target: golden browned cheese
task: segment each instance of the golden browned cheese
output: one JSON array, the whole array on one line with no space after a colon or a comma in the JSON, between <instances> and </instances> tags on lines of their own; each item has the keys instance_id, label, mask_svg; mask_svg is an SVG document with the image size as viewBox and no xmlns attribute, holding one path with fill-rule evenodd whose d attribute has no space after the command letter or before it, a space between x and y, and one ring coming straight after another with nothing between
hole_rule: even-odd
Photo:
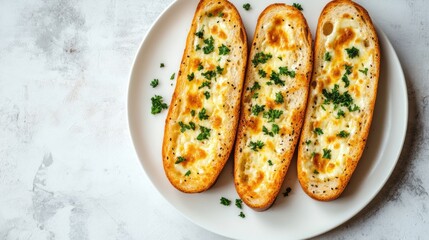
<instances>
[{"instance_id":1,"label":"golden browned cheese","mask_svg":"<svg viewBox=\"0 0 429 240\"><path fill-rule=\"evenodd\" d=\"M260 15L256 28L249 59L244 89L240 120L237 137L235 151L234 178L237 192L246 204L256 210L264 210L271 206L279 191L290 163L297 142L304 116L312 65L311 36L306 21L300 11L290 6L283 4L273 4L266 8Z\"/></svg>"},{"instance_id":2,"label":"golden browned cheese","mask_svg":"<svg viewBox=\"0 0 429 240\"><path fill-rule=\"evenodd\" d=\"M373 113L378 83L380 63L380 54L377 36L369 16L365 9L350 0L337 0L329 3L322 12L318 24L315 43L315 61L305 121L299 146L297 167L299 180L304 191L314 199L327 201L338 198L348 183L362 155L368 135Z\"/></svg>"},{"instance_id":3,"label":"golden browned cheese","mask_svg":"<svg viewBox=\"0 0 429 240\"><path fill-rule=\"evenodd\" d=\"M234 142L239 113L239 107L247 57L247 42L245 30L237 10L231 3L225 0L201 0L197 7L187 39L174 93L165 125L162 153L165 173L172 185L181 191L191 193L204 191L213 185L229 156Z\"/></svg>"}]
</instances>

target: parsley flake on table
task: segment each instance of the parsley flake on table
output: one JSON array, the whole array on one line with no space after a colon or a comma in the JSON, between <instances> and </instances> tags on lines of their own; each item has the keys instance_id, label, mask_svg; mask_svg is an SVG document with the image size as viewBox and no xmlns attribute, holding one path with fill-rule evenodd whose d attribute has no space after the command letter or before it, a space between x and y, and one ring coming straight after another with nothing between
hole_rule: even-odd
<instances>
[{"instance_id":1,"label":"parsley flake on table","mask_svg":"<svg viewBox=\"0 0 429 240\"><path fill-rule=\"evenodd\" d=\"M160 113L163 109L167 109L168 107L168 105L167 104L163 102L163 100L162 96L156 95L155 96L151 98L152 105L151 108L151 113L155 115L156 114Z\"/></svg>"},{"instance_id":2,"label":"parsley flake on table","mask_svg":"<svg viewBox=\"0 0 429 240\"><path fill-rule=\"evenodd\" d=\"M170 76L170 80L174 80L175 76L175 73L174 73Z\"/></svg>"},{"instance_id":3,"label":"parsley flake on table","mask_svg":"<svg viewBox=\"0 0 429 240\"><path fill-rule=\"evenodd\" d=\"M245 5L244 3L242 7L247 11L249 11L251 9L251 5L249 3L245 3Z\"/></svg>"},{"instance_id":4,"label":"parsley flake on table","mask_svg":"<svg viewBox=\"0 0 429 240\"><path fill-rule=\"evenodd\" d=\"M150 87L151 85L154 89L157 85L158 87L159 81L158 79L153 79L150 84Z\"/></svg>"},{"instance_id":5,"label":"parsley flake on table","mask_svg":"<svg viewBox=\"0 0 429 240\"><path fill-rule=\"evenodd\" d=\"M231 200L228 199L224 197L221 197L220 202L220 204L227 206L229 206L231 204Z\"/></svg>"},{"instance_id":6,"label":"parsley flake on table","mask_svg":"<svg viewBox=\"0 0 429 240\"><path fill-rule=\"evenodd\" d=\"M293 5L292 6L301 11L303 11L304 10L301 5L302 4L297 3L293 3Z\"/></svg>"},{"instance_id":7,"label":"parsley flake on table","mask_svg":"<svg viewBox=\"0 0 429 240\"><path fill-rule=\"evenodd\" d=\"M241 214L237 215L242 218L245 218L245 214L242 212L239 213Z\"/></svg>"},{"instance_id":8,"label":"parsley flake on table","mask_svg":"<svg viewBox=\"0 0 429 240\"><path fill-rule=\"evenodd\" d=\"M235 205L240 209L242 209L242 200L240 199L236 199L235 201Z\"/></svg>"},{"instance_id":9,"label":"parsley flake on table","mask_svg":"<svg viewBox=\"0 0 429 240\"><path fill-rule=\"evenodd\" d=\"M283 191L283 196L286 197L288 196L292 189L289 187L287 187L285 191L284 193Z\"/></svg>"}]
</instances>

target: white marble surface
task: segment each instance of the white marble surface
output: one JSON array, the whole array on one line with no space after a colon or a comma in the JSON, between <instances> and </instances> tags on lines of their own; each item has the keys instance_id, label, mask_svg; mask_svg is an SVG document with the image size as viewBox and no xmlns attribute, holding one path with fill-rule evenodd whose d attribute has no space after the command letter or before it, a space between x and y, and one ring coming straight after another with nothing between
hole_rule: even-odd
<instances>
[{"instance_id":1,"label":"white marble surface","mask_svg":"<svg viewBox=\"0 0 429 240\"><path fill-rule=\"evenodd\" d=\"M126 106L129 70L136 51L143 37L154 20L172 0L153 1L143 0L108 1L56 0L14 1L0 0L0 239L226 239L192 224L165 201L142 171L130 139L127 123ZM375 22L387 34L401 60L407 81L410 107L408 131L404 148L396 168L385 186L372 202L351 220L318 238L323 239L427 239L429 232L428 190L429 186L429 89L429 2L422 0L359 1L370 11Z\"/></svg>"}]
</instances>

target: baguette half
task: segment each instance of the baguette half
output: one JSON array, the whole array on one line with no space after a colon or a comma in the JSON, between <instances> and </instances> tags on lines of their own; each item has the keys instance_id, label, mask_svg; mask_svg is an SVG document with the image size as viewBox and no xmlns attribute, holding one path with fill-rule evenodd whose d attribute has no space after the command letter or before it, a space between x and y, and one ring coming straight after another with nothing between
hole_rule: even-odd
<instances>
[{"instance_id":1,"label":"baguette half","mask_svg":"<svg viewBox=\"0 0 429 240\"><path fill-rule=\"evenodd\" d=\"M338 198L344 190L350 179L362 155L368 135L372 119L376 96L380 67L380 53L377 35L367 11L359 5L351 1L345 0L336 0L327 4L321 13L318 23L315 44L315 61L306 115L298 152L297 170L300 183L304 191L311 197L317 200L326 201Z\"/></svg>"},{"instance_id":2,"label":"baguette half","mask_svg":"<svg viewBox=\"0 0 429 240\"><path fill-rule=\"evenodd\" d=\"M283 182L296 146L303 121L312 67L312 49L311 34L305 19L301 12L295 8L284 4L274 4L267 7L260 15L257 24L249 57L243 96L240 119L235 149L234 180L236 189L239 195L248 206L258 211L262 211L270 207L277 196Z\"/></svg>"},{"instance_id":3,"label":"baguette half","mask_svg":"<svg viewBox=\"0 0 429 240\"><path fill-rule=\"evenodd\" d=\"M247 58L247 40L246 33L237 9L229 2L225 0L201 0L198 5L187 38L186 45L177 79L177 83L170 106L165 125L162 151L164 168L166 175L173 186L183 192L192 193L205 191L213 185L228 159L233 147L239 115L239 109Z\"/></svg>"}]
</instances>

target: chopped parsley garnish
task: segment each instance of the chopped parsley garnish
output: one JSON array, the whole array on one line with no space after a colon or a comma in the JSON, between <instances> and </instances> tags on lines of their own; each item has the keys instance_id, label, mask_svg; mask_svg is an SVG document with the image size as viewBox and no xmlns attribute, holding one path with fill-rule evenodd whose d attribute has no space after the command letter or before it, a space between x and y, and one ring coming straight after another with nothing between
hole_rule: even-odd
<instances>
[{"instance_id":1,"label":"chopped parsley garnish","mask_svg":"<svg viewBox=\"0 0 429 240\"><path fill-rule=\"evenodd\" d=\"M278 73L274 71L273 70L270 76L270 82L266 83L269 85L272 85L274 83L276 85L285 86L285 81L281 80L280 77L279 73Z\"/></svg>"},{"instance_id":2,"label":"chopped parsley garnish","mask_svg":"<svg viewBox=\"0 0 429 240\"><path fill-rule=\"evenodd\" d=\"M331 150L324 148L323 151L323 158L330 159L331 159Z\"/></svg>"},{"instance_id":3,"label":"chopped parsley garnish","mask_svg":"<svg viewBox=\"0 0 429 240\"><path fill-rule=\"evenodd\" d=\"M273 166L273 164L271 160L268 160L268 162L269 166Z\"/></svg>"},{"instance_id":4,"label":"chopped parsley garnish","mask_svg":"<svg viewBox=\"0 0 429 240\"><path fill-rule=\"evenodd\" d=\"M245 214L242 212L239 213L241 214L237 215L242 218L245 218Z\"/></svg>"},{"instance_id":5,"label":"chopped parsley garnish","mask_svg":"<svg viewBox=\"0 0 429 240\"><path fill-rule=\"evenodd\" d=\"M351 134L343 130L339 132L336 136L343 138L345 138L349 136Z\"/></svg>"},{"instance_id":6,"label":"chopped parsley garnish","mask_svg":"<svg viewBox=\"0 0 429 240\"><path fill-rule=\"evenodd\" d=\"M170 76L170 80L174 80L175 76L175 73L174 73Z\"/></svg>"},{"instance_id":7,"label":"chopped parsley garnish","mask_svg":"<svg viewBox=\"0 0 429 240\"><path fill-rule=\"evenodd\" d=\"M252 61L252 62L255 68L259 63L265 63L270 59L272 58L272 55L268 53L266 54L262 52L258 52L260 53L256 53L253 60Z\"/></svg>"},{"instance_id":8,"label":"chopped parsley garnish","mask_svg":"<svg viewBox=\"0 0 429 240\"><path fill-rule=\"evenodd\" d=\"M359 49L358 49L353 46L354 47L348 48L345 49L350 59L351 58L358 57L359 55Z\"/></svg>"},{"instance_id":9,"label":"chopped parsley garnish","mask_svg":"<svg viewBox=\"0 0 429 240\"><path fill-rule=\"evenodd\" d=\"M312 172L315 174L319 174L319 173L316 169Z\"/></svg>"},{"instance_id":10,"label":"chopped parsley garnish","mask_svg":"<svg viewBox=\"0 0 429 240\"><path fill-rule=\"evenodd\" d=\"M179 156L176 161L175 164L178 164L185 161L187 160L184 158L185 157Z\"/></svg>"},{"instance_id":11,"label":"chopped parsley garnish","mask_svg":"<svg viewBox=\"0 0 429 240\"><path fill-rule=\"evenodd\" d=\"M195 50L197 51L201 49L201 46L198 44L197 43Z\"/></svg>"},{"instance_id":12,"label":"chopped parsley garnish","mask_svg":"<svg viewBox=\"0 0 429 240\"><path fill-rule=\"evenodd\" d=\"M168 107L168 105L167 104L163 102L163 100L162 96L156 95L155 96L151 98L152 105L151 108L151 113L153 114L157 114L161 112L162 110L163 109L167 109Z\"/></svg>"},{"instance_id":13,"label":"chopped parsley garnish","mask_svg":"<svg viewBox=\"0 0 429 240\"><path fill-rule=\"evenodd\" d=\"M301 5L302 4L297 3L293 3L293 5L291 5L301 11L303 11L303 9Z\"/></svg>"},{"instance_id":14,"label":"chopped parsley garnish","mask_svg":"<svg viewBox=\"0 0 429 240\"><path fill-rule=\"evenodd\" d=\"M330 53L328 52L326 52L324 56L324 60L327 61L331 61L332 57Z\"/></svg>"},{"instance_id":15,"label":"chopped parsley garnish","mask_svg":"<svg viewBox=\"0 0 429 240\"><path fill-rule=\"evenodd\" d=\"M230 53L230 50L226 45L222 44L219 48L218 46L219 51L219 55L226 55Z\"/></svg>"},{"instance_id":16,"label":"chopped parsley garnish","mask_svg":"<svg viewBox=\"0 0 429 240\"><path fill-rule=\"evenodd\" d=\"M277 134L279 133L280 129L278 125L276 124L272 124L272 131L269 131L268 128L267 129L264 125L262 128L263 133L264 131L264 135L268 135L272 137Z\"/></svg>"},{"instance_id":17,"label":"chopped parsley garnish","mask_svg":"<svg viewBox=\"0 0 429 240\"><path fill-rule=\"evenodd\" d=\"M192 173L191 172L189 169L185 174L184 176L188 176Z\"/></svg>"},{"instance_id":18,"label":"chopped parsley garnish","mask_svg":"<svg viewBox=\"0 0 429 240\"><path fill-rule=\"evenodd\" d=\"M322 135L323 134L323 130L320 128L316 128L314 129L314 133L316 133L318 135Z\"/></svg>"},{"instance_id":19,"label":"chopped parsley garnish","mask_svg":"<svg viewBox=\"0 0 429 240\"><path fill-rule=\"evenodd\" d=\"M268 119L268 122L274 122L276 118L277 119L281 117L280 116L284 113L283 112L282 110L271 109L267 112L264 112L263 115L263 117Z\"/></svg>"},{"instance_id":20,"label":"chopped parsley garnish","mask_svg":"<svg viewBox=\"0 0 429 240\"><path fill-rule=\"evenodd\" d=\"M195 34L198 38L203 39L204 31L203 27L202 26L201 30L196 32Z\"/></svg>"},{"instance_id":21,"label":"chopped parsley garnish","mask_svg":"<svg viewBox=\"0 0 429 240\"><path fill-rule=\"evenodd\" d=\"M284 59L280 56L277 58L282 61Z\"/></svg>"},{"instance_id":22,"label":"chopped parsley garnish","mask_svg":"<svg viewBox=\"0 0 429 240\"><path fill-rule=\"evenodd\" d=\"M325 97L324 104L328 104L331 102L335 105L339 105L349 107L353 102L353 100L349 93L347 91L341 95L338 90L340 88L339 87L336 83L330 93L328 90L324 89L323 88L322 93L324 96Z\"/></svg>"},{"instance_id":23,"label":"chopped parsley garnish","mask_svg":"<svg viewBox=\"0 0 429 240\"><path fill-rule=\"evenodd\" d=\"M211 84L211 82L207 81L205 81L197 88L199 89L203 89L201 88L208 87L210 90Z\"/></svg>"},{"instance_id":24,"label":"chopped parsley garnish","mask_svg":"<svg viewBox=\"0 0 429 240\"><path fill-rule=\"evenodd\" d=\"M205 120L209 118L210 117L206 114L206 110L207 109L203 108L202 109L198 114L199 119L201 120Z\"/></svg>"},{"instance_id":25,"label":"chopped parsley garnish","mask_svg":"<svg viewBox=\"0 0 429 240\"><path fill-rule=\"evenodd\" d=\"M257 105L257 104L253 106L251 112L252 110L252 114L256 116L258 116L259 113L264 111L265 109L265 105Z\"/></svg>"},{"instance_id":26,"label":"chopped parsley garnish","mask_svg":"<svg viewBox=\"0 0 429 240\"><path fill-rule=\"evenodd\" d=\"M206 78L206 79L211 80L212 80L212 78L216 77L216 72L211 70L207 71L200 74Z\"/></svg>"},{"instance_id":27,"label":"chopped parsley garnish","mask_svg":"<svg viewBox=\"0 0 429 240\"><path fill-rule=\"evenodd\" d=\"M361 72L366 75L367 75L368 69L368 68L363 69L365 70L359 70L359 72Z\"/></svg>"},{"instance_id":28,"label":"chopped parsley garnish","mask_svg":"<svg viewBox=\"0 0 429 240\"><path fill-rule=\"evenodd\" d=\"M251 7L252 6L248 3L245 3L245 5L244 3L242 7L247 11L249 11Z\"/></svg>"},{"instance_id":29,"label":"chopped parsley garnish","mask_svg":"<svg viewBox=\"0 0 429 240\"><path fill-rule=\"evenodd\" d=\"M275 102L278 103L283 103L284 101L283 94L282 96L281 92L279 92L275 94Z\"/></svg>"},{"instance_id":30,"label":"chopped parsley garnish","mask_svg":"<svg viewBox=\"0 0 429 240\"><path fill-rule=\"evenodd\" d=\"M182 133L186 131L187 130L195 130L195 124L193 122L189 122L189 124L186 124L181 121L178 123L181 128L180 130Z\"/></svg>"},{"instance_id":31,"label":"chopped parsley garnish","mask_svg":"<svg viewBox=\"0 0 429 240\"><path fill-rule=\"evenodd\" d=\"M213 15L211 12L207 14L208 17L212 17Z\"/></svg>"},{"instance_id":32,"label":"chopped parsley garnish","mask_svg":"<svg viewBox=\"0 0 429 240\"><path fill-rule=\"evenodd\" d=\"M204 54L208 54L214 51L214 40L212 36L209 37L211 38L205 39L204 38L204 43L207 45L203 47L203 50Z\"/></svg>"},{"instance_id":33,"label":"chopped parsley garnish","mask_svg":"<svg viewBox=\"0 0 429 240\"><path fill-rule=\"evenodd\" d=\"M217 66L216 69L217 74L221 75L223 73L224 69L225 68L221 68L220 66Z\"/></svg>"},{"instance_id":34,"label":"chopped parsley garnish","mask_svg":"<svg viewBox=\"0 0 429 240\"><path fill-rule=\"evenodd\" d=\"M208 99L210 98L210 93L207 91L206 91L203 93L207 100Z\"/></svg>"},{"instance_id":35,"label":"chopped parsley garnish","mask_svg":"<svg viewBox=\"0 0 429 240\"><path fill-rule=\"evenodd\" d=\"M256 142L250 141L249 146L252 150L257 152L259 150L263 148L265 144L261 141L259 140Z\"/></svg>"},{"instance_id":36,"label":"chopped parsley garnish","mask_svg":"<svg viewBox=\"0 0 429 240\"><path fill-rule=\"evenodd\" d=\"M236 199L235 201L235 205L240 209L242 209L242 200L240 199Z\"/></svg>"},{"instance_id":37,"label":"chopped parsley garnish","mask_svg":"<svg viewBox=\"0 0 429 240\"><path fill-rule=\"evenodd\" d=\"M291 76L289 77L294 78L296 73L294 72L296 71L288 70L288 69L287 65L286 67L279 67L279 74L282 75Z\"/></svg>"},{"instance_id":38,"label":"chopped parsley garnish","mask_svg":"<svg viewBox=\"0 0 429 240\"><path fill-rule=\"evenodd\" d=\"M161 68L165 67L164 63L160 63L160 68Z\"/></svg>"},{"instance_id":39,"label":"chopped parsley garnish","mask_svg":"<svg viewBox=\"0 0 429 240\"><path fill-rule=\"evenodd\" d=\"M220 12L219 11L218 17L223 17L224 15L224 13Z\"/></svg>"},{"instance_id":40,"label":"chopped parsley garnish","mask_svg":"<svg viewBox=\"0 0 429 240\"><path fill-rule=\"evenodd\" d=\"M255 81L254 85L249 89L252 91L253 91L261 89L261 87L258 82Z\"/></svg>"},{"instance_id":41,"label":"chopped parsley garnish","mask_svg":"<svg viewBox=\"0 0 429 240\"><path fill-rule=\"evenodd\" d=\"M191 116L195 116L195 112L196 114L195 110L191 110L191 112L190 110Z\"/></svg>"},{"instance_id":42,"label":"chopped parsley garnish","mask_svg":"<svg viewBox=\"0 0 429 240\"><path fill-rule=\"evenodd\" d=\"M339 119L341 117L345 117L345 112L344 111L340 109L337 113L337 119Z\"/></svg>"},{"instance_id":43,"label":"chopped parsley garnish","mask_svg":"<svg viewBox=\"0 0 429 240\"><path fill-rule=\"evenodd\" d=\"M150 84L150 87L151 85L154 89L157 85L158 87L159 81L158 79L153 79Z\"/></svg>"},{"instance_id":44,"label":"chopped parsley garnish","mask_svg":"<svg viewBox=\"0 0 429 240\"><path fill-rule=\"evenodd\" d=\"M360 110L359 106L358 106L355 104L354 103L352 107L352 105L348 106L348 110L351 112L355 112L354 111Z\"/></svg>"},{"instance_id":45,"label":"chopped parsley garnish","mask_svg":"<svg viewBox=\"0 0 429 240\"><path fill-rule=\"evenodd\" d=\"M311 154L311 158L314 158L316 154L317 153L313 152Z\"/></svg>"},{"instance_id":46,"label":"chopped parsley garnish","mask_svg":"<svg viewBox=\"0 0 429 240\"><path fill-rule=\"evenodd\" d=\"M222 205L229 206L231 203L232 202L228 199L224 197L221 197L220 202Z\"/></svg>"},{"instance_id":47,"label":"chopped parsley garnish","mask_svg":"<svg viewBox=\"0 0 429 240\"><path fill-rule=\"evenodd\" d=\"M304 143L307 145L311 144L311 140L308 140Z\"/></svg>"},{"instance_id":48,"label":"chopped parsley garnish","mask_svg":"<svg viewBox=\"0 0 429 240\"><path fill-rule=\"evenodd\" d=\"M287 187L285 191L284 193L283 191L283 196L286 197L287 197L289 193L290 193L292 189L289 187Z\"/></svg>"},{"instance_id":49,"label":"chopped parsley garnish","mask_svg":"<svg viewBox=\"0 0 429 240\"><path fill-rule=\"evenodd\" d=\"M202 64L200 62L197 69L199 70L197 71L199 71L203 69L204 68Z\"/></svg>"},{"instance_id":50,"label":"chopped parsley garnish","mask_svg":"<svg viewBox=\"0 0 429 240\"><path fill-rule=\"evenodd\" d=\"M252 99L257 99L259 97L259 93L255 92L257 93L255 93L252 95Z\"/></svg>"},{"instance_id":51,"label":"chopped parsley garnish","mask_svg":"<svg viewBox=\"0 0 429 240\"><path fill-rule=\"evenodd\" d=\"M267 73L262 69L261 68L258 72L258 73L261 78L265 78L267 75Z\"/></svg>"},{"instance_id":52,"label":"chopped parsley garnish","mask_svg":"<svg viewBox=\"0 0 429 240\"><path fill-rule=\"evenodd\" d=\"M187 79L190 81L192 81L193 80L195 76L194 77L194 73L190 73L192 74L187 75Z\"/></svg>"},{"instance_id":53,"label":"chopped parsley garnish","mask_svg":"<svg viewBox=\"0 0 429 240\"><path fill-rule=\"evenodd\" d=\"M208 139L210 137L210 133L211 129L205 127L200 125L200 127L201 133L197 136L197 140L201 140L199 141L206 139Z\"/></svg>"},{"instance_id":54,"label":"chopped parsley garnish","mask_svg":"<svg viewBox=\"0 0 429 240\"><path fill-rule=\"evenodd\" d=\"M345 83L345 87L348 87L350 83L350 82L346 74L344 74L341 79L343 79L341 80Z\"/></svg>"},{"instance_id":55,"label":"chopped parsley garnish","mask_svg":"<svg viewBox=\"0 0 429 240\"><path fill-rule=\"evenodd\" d=\"M349 75L352 73L352 69L353 67L349 65L345 64L344 66L346 71L346 74Z\"/></svg>"}]
</instances>

